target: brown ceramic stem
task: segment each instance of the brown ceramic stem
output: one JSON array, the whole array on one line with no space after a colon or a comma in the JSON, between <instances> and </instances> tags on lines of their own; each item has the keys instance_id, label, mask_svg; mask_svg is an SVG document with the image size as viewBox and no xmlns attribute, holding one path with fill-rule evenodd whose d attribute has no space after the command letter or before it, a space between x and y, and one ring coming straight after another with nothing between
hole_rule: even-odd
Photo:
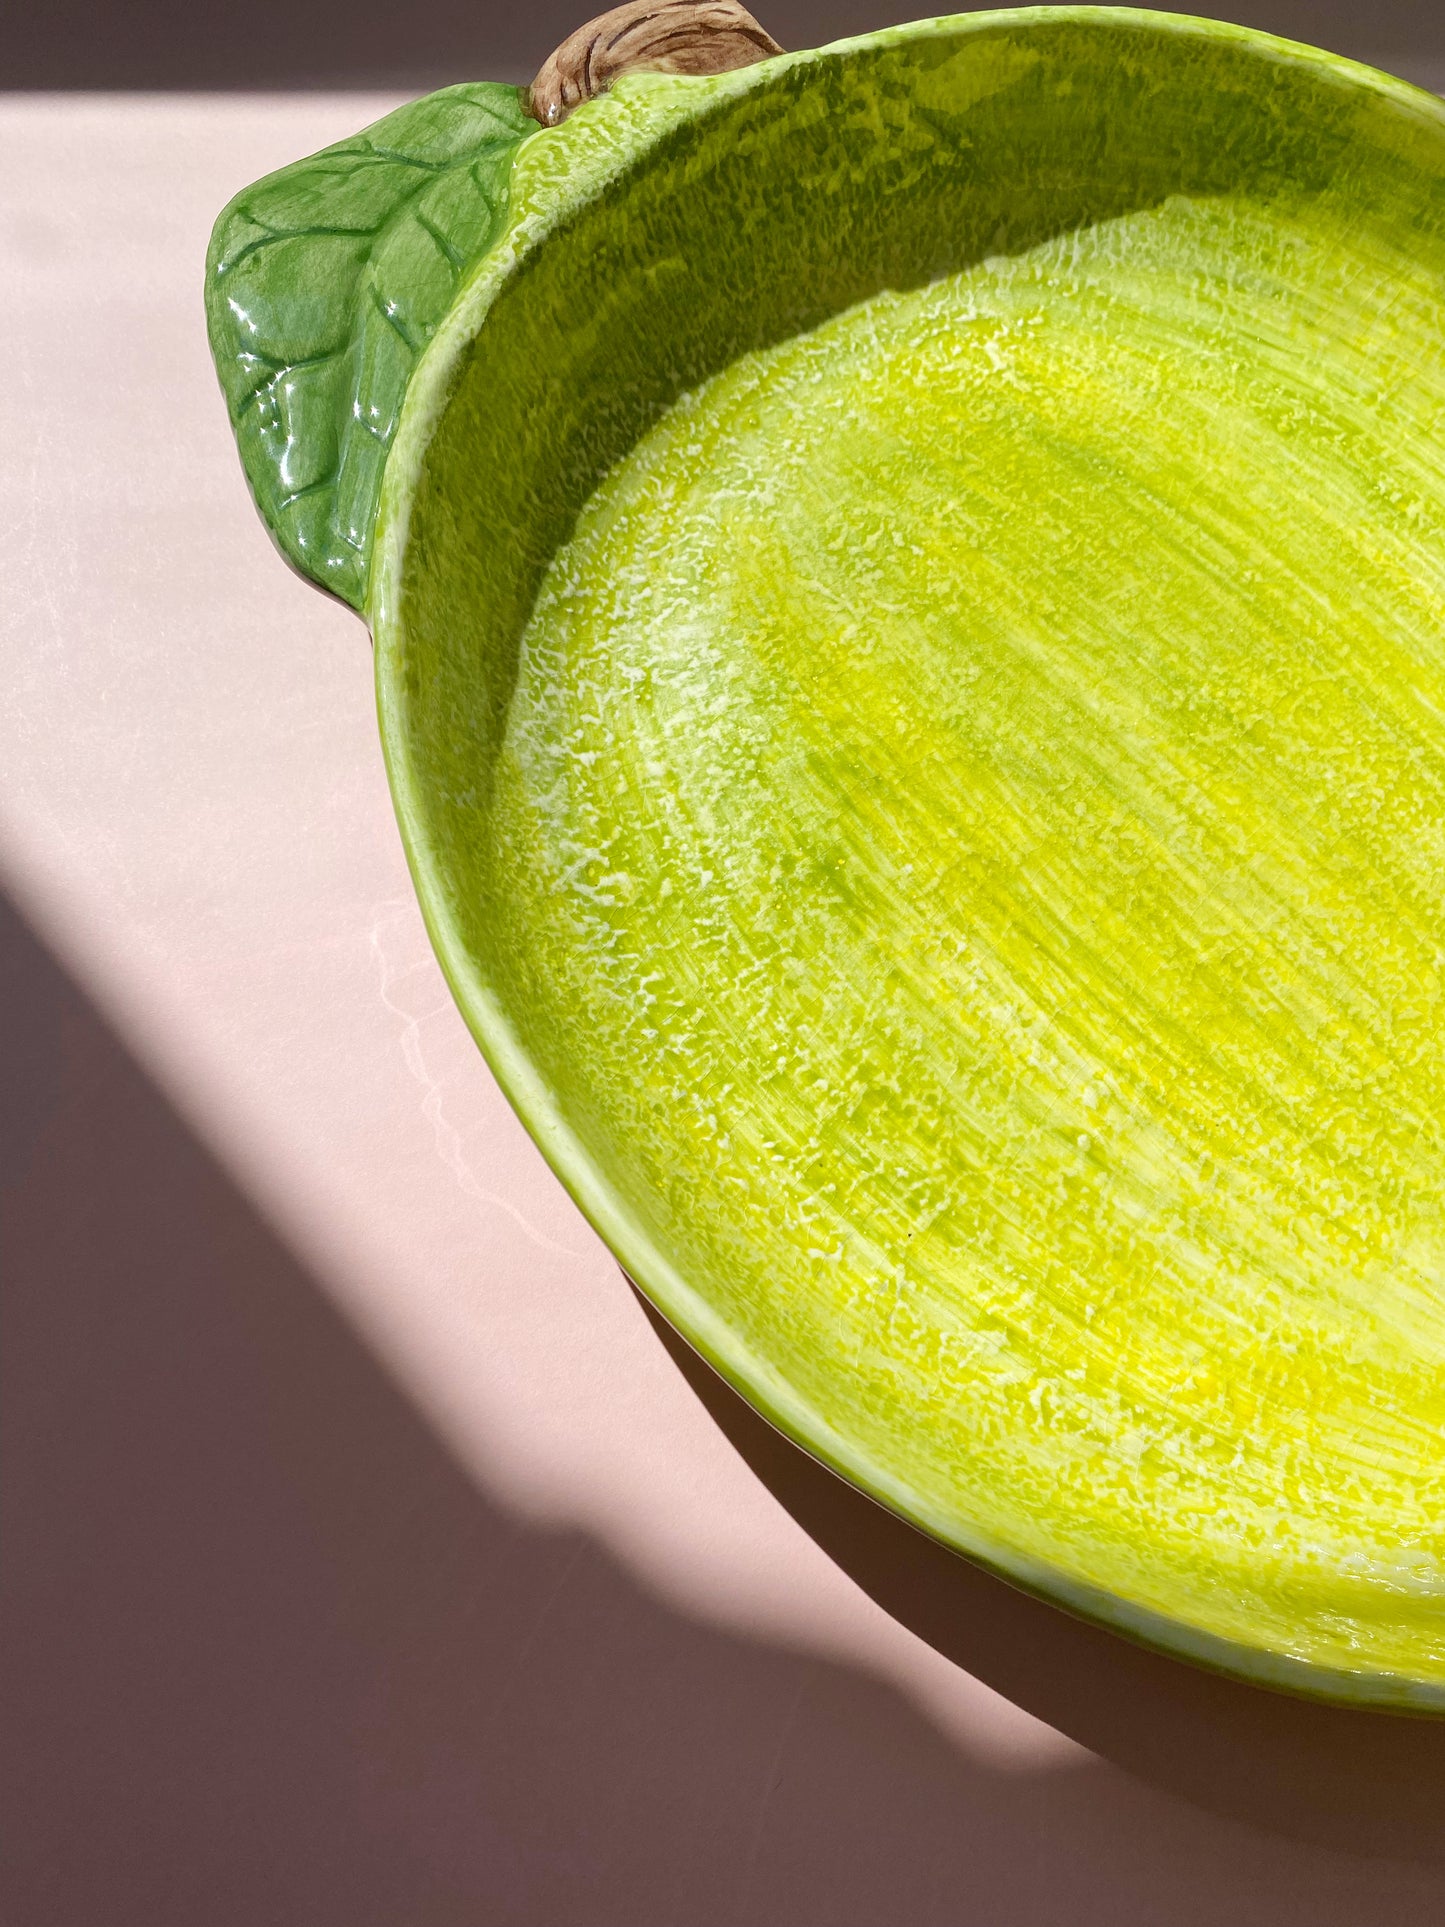
<instances>
[{"instance_id":1,"label":"brown ceramic stem","mask_svg":"<svg viewBox=\"0 0 1445 1927\"><path fill-rule=\"evenodd\" d=\"M747 66L784 51L737 0L630 0L577 28L544 63L528 91L528 111L545 126L557 125L580 104L603 92L626 73L641 71L705 76Z\"/></svg>"}]
</instances>

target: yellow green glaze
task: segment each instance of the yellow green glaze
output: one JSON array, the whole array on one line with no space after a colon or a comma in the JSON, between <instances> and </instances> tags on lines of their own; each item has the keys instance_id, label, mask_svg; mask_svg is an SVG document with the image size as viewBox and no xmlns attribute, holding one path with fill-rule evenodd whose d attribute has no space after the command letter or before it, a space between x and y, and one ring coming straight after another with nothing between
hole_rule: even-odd
<instances>
[{"instance_id":1,"label":"yellow green glaze","mask_svg":"<svg viewBox=\"0 0 1445 1927\"><path fill-rule=\"evenodd\" d=\"M557 1085L585 1062L588 1123L669 1251L746 1342L940 1518L969 1520L1028 1557L1070 1564L1127 1598L1349 1667L1382 1597L1397 1596L1366 1650L1407 1671L1440 1635L1445 1578L1445 522L1440 496L1445 354L1432 278L1333 227L1224 203L1174 201L902 296L878 296L816 332L737 363L671 412L599 490L549 571L523 642L475 884L506 937L493 954Z\"/></svg>"},{"instance_id":2,"label":"yellow green glaze","mask_svg":"<svg viewBox=\"0 0 1445 1927\"><path fill-rule=\"evenodd\" d=\"M1019 1583L1170 1650L1294 1691L1424 1711L1445 1705L1445 109L1381 76L1239 30L1126 11L1042 9L927 23L706 81L636 79L515 149L500 224L415 367L386 467L369 592L384 743L421 902L458 1000L529 1128L624 1264L669 1318L777 1423L869 1492Z\"/></svg>"}]
</instances>

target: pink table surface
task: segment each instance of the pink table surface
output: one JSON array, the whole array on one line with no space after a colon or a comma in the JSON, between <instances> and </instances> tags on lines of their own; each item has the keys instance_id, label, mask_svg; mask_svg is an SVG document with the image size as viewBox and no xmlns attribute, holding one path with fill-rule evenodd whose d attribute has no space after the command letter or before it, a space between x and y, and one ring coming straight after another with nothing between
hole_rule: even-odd
<instances>
[{"instance_id":1,"label":"pink table surface","mask_svg":"<svg viewBox=\"0 0 1445 1927\"><path fill-rule=\"evenodd\" d=\"M198 295L209 220L238 185L373 118L377 96L22 100L0 102L0 621L0 1268L3 1272L5 1919L112 1927L441 1927L442 1923L979 1927L1386 1927L1445 1919L1445 1727L1328 1712L1208 1679L1039 1607L928 1545L795 1453L659 1335L506 1108L448 1000L411 894L381 772L363 627L285 571L251 512L206 354Z\"/></svg>"}]
</instances>

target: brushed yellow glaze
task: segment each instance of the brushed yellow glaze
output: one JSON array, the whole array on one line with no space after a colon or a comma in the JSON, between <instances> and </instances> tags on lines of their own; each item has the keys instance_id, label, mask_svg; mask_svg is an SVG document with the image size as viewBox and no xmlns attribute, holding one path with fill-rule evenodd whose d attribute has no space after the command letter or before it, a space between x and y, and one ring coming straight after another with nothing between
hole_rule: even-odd
<instances>
[{"instance_id":1,"label":"brushed yellow glaze","mask_svg":"<svg viewBox=\"0 0 1445 1927\"><path fill-rule=\"evenodd\" d=\"M926 1515L1163 1618L1322 1665L1445 1682L1445 361L1439 267L1318 201L1171 200L904 294L884 294L730 367L675 405L598 490L548 572L521 648L475 871L480 902L498 905L493 983L529 1024L537 1073L568 1095L569 1123L735 1333Z\"/></svg>"}]
</instances>

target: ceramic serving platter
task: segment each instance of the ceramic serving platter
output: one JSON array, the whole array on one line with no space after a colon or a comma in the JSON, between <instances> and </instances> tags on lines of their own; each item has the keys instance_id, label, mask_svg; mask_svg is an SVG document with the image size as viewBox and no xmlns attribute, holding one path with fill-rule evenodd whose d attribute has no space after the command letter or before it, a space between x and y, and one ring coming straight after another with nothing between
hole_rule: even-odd
<instances>
[{"instance_id":1,"label":"ceramic serving platter","mask_svg":"<svg viewBox=\"0 0 1445 1927\"><path fill-rule=\"evenodd\" d=\"M628 71L597 32L539 88L453 87L241 195L219 222L207 275L213 345L255 496L287 556L371 623L385 754L421 905L457 1001L523 1121L634 1281L763 1413L836 1470L950 1545L1071 1608L1189 1657L1296 1691L1423 1710L1445 1702L1445 108L1424 94L1326 55L1204 21L1067 6L936 20L797 55L744 35L712 72Z\"/></svg>"}]
</instances>

